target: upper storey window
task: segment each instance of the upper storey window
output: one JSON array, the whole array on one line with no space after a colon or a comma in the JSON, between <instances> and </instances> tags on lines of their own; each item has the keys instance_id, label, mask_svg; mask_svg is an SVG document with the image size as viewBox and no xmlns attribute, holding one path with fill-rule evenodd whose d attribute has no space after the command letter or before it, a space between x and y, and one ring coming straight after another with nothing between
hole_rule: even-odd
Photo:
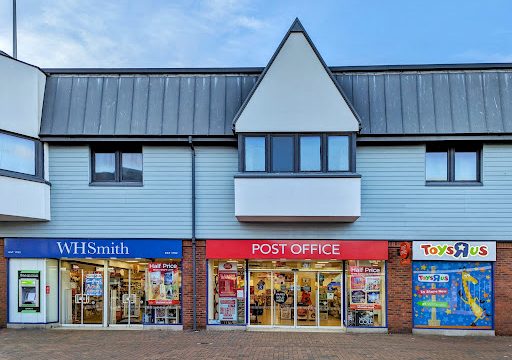
<instances>
[{"instance_id":1,"label":"upper storey window","mask_svg":"<svg viewBox=\"0 0 512 360\"><path fill-rule=\"evenodd\" d=\"M0 132L0 173L3 175L25 178L43 178L43 145L37 140L26 137Z\"/></svg>"},{"instance_id":2,"label":"upper storey window","mask_svg":"<svg viewBox=\"0 0 512 360\"><path fill-rule=\"evenodd\" d=\"M92 162L91 166L92 170L92 183L103 185L142 185L143 179L143 162L142 149L139 147L118 149L106 148L101 148L93 149L91 158Z\"/></svg>"},{"instance_id":3,"label":"upper storey window","mask_svg":"<svg viewBox=\"0 0 512 360\"><path fill-rule=\"evenodd\" d=\"M432 147L428 146L426 151L425 168L426 180L428 184L440 184L447 183L466 184L479 183L481 180L480 168L481 148L477 147L458 146L452 147Z\"/></svg>"},{"instance_id":4,"label":"upper storey window","mask_svg":"<svg viewBox=\"0 0 512 360\"><path fill-rule=\"evenodd\" d=\"M323 172L344 172L355 171L352 159L352 135L332 134L273 134L271 135L246 135L242 137L242 159L241 170L247 172L294 173Z\"/></svg>"}]
</instances>

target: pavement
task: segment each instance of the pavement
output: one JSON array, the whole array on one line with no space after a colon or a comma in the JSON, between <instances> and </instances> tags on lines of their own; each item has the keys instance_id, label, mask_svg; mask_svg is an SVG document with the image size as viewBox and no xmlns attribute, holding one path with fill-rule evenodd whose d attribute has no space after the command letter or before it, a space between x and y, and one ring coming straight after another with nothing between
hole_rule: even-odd
<instances>
[{"instance_id":1,"label":"pavement","mask_svg":"<svg viewBox=\"0 0 512 360\"><path fill-rule=\"evenodd\" d=\"M433 359L512 359L512 337L457 337L369 334L314 333L294 332L201 331L197 332L110 330L25 330L3 329L0 332L0 359L28 359L32 360L45 359L57 360L64 359L178 359L182 360L197 359L242 359L246 360L259 359L383 359L416 359L420 360Z\"/></svg>"}]
</instances>

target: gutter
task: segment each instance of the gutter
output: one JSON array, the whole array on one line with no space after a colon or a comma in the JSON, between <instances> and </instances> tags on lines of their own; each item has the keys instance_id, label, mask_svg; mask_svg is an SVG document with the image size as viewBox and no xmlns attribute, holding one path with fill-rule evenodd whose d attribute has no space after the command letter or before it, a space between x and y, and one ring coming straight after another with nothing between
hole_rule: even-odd
<instances>
[{"instance_id":1,"label":"gutter","mask_svg":"<svg viewBox=\"0 0 512 360\"><path fill-rule=\"evenodd\" d=\"M197 283L196 270L197 266L196 261L196 256L197 252L196 245L196 198L195 189L196 191L195 180L196 167L195 165L196 155L195 148L193 142L192 136L189 136L188 140L191 150L191 190L192 188L191 196L192 212L191 210L192 222L192 234L191 238L192 242L192 261L193 283L193 331L197 331Z\"/></svg>"}]
</instances>

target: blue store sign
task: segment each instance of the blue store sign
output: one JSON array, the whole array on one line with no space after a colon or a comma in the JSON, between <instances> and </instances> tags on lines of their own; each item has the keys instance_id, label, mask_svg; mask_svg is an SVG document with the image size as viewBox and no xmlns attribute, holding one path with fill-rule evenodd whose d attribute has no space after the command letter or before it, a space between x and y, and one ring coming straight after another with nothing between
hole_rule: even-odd
<instances>
[{"instance_id":1,"label":"blue store sign","mask_svg":"<svg viewBox=\"0 0 512 360\"><path fill-rule=\"evenodd\" d=\"M182 258L182 240L152 239L58 239L36 238L5 238L5 257L12 258Z\"/></svg>"}]
</instances>

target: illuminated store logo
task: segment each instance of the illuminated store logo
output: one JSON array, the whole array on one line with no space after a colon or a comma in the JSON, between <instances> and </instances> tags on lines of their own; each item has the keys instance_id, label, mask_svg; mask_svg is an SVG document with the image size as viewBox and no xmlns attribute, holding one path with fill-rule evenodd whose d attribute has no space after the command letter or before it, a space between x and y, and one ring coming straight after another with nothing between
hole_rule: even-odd
<instances>
[{"instance_id":1,"label":"illuminated store logo","mask_svg":"<svg viewBox=\"0 0 512 360\"><path fill-rule=\"evenodd\" d=\"M290 244L289 249L288 248L289 243L283 243L265 244L254 243L251 250L253 255L258 254L269 255L267 254L278 255L285 255L288 251L295 255L340 255L340 245L328 243L324 244L308 243L301 244L297 243Z\"/></svg>"},{"instance_id":2,"label":"illuminated store logo","mask_svg":"<svg viewBox=\"0 0 512 360\"><path fill-rule=\"evenodd\" d=\"M418 276L418 280L419 282L438 283L442 283L449 282L449 275L447 274L419 274Z\"/></svg>"},{"instance_id":3,"label":"illuminated store logo","mask_svg":"<svg viewBox=\"0 0 512 360\"><path fill-rule=\"evenodd\" d=\"M125 246L123 242L117 244L113 242L109 245L105 245L101 246L91 241L73 241L71 242L57 242L58 247L61 255L129 255L129 250L127 246Z\"/></svg>"},{"instance_id":4,"label":"illuminated store logo","mask_svg":"<svg viewBox=\"0 0 512 360\"><path fill-rule=\"evenodd\" d=\"M420 247L423 251L425 256L441 257L442 255L450 256L457 259L460 258L467 258L476 256L483 257L487 256L489 252L487 245L471 245L466 242L458 242L453 245L443 244L434 245L430 244L421 244Z\"/></svg>"}]
</instances>

